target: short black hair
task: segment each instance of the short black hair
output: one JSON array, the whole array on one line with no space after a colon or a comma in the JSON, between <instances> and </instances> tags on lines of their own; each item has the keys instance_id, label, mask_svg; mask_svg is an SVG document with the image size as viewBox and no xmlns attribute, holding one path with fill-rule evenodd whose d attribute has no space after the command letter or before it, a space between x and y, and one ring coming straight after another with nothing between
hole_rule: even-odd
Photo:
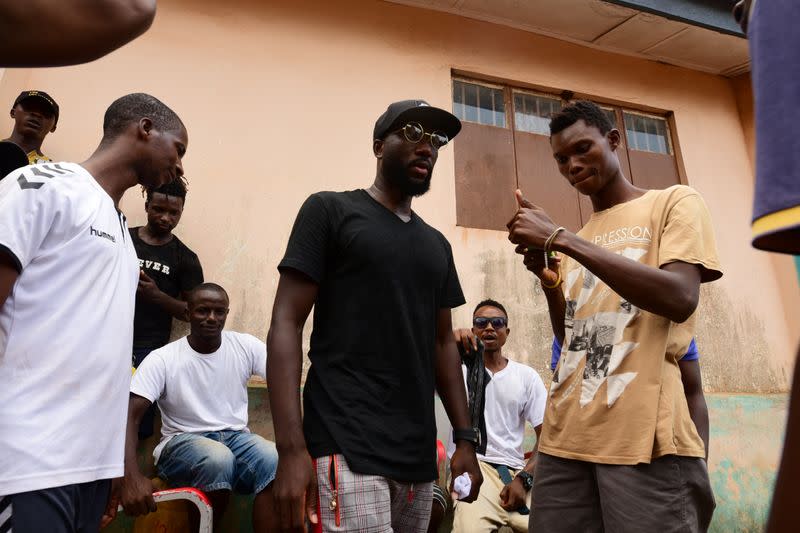
<instances>
[{"instance_id":1,"label":"short black hair","mask_svg":"<svg viewBox=\"0 0 800 533\"><path fill-rule=\"evenodd\" d=\"M608 117L598 105L590 101L584 100L578 100L566 106L552 116L549 126L551 136L556 134L573 125L579 120L583 120L588 126L594 126L604 135L614 128Z\"/></svg>"},{"instance_id":2,"label":"short black hair","mask_svg":"<svg viewBox=\"0 0 800 533\"><path fill-rule=\"evenodd\" d=\"M190 291L188 295L187 302L192 302L194 295L201 291L206 290L217 292L224 295L227 300L230 301L227 291L222 287L215 283L209 282L205 282L200 284Z\"/></svg>"},{"instance_id":3,"label":"short black hair","mask_svg":"<svg viewBox=\"0 0 800 533\"><path fill-rule=\"evenodd\" d=\"M505 314L506 318L508 318L508 314L504 306L495 300L491 299L485 299L478 304L473 311L473 316L481 307L492 307L496 308L500 310Z\"/></svg>"},{"instance_id":4,"label":"short black hair","mask_svg":"<svg viewBox=\"0 0 800 533\"><path fill-rule=\"evenodd\" d=\"M188 189L188 183L184 176L178 176L175 180L156 188L147 188L143 187L143 195L146 195L146 202L150 202L153 194L158 193L174 197L181 198L185 207L186 197Z\"/></svg>"},{"instance_id":5,"label":"short black hair","mask_svg":"<svg viewBox=\"0 0 800 533\"><path fill-rule=\"evenodd\" d=\"M161 131L175 131L184 127L183 123L176 113L165 104L156 98L146 93L133 93L119 98L112 103L105 112L103 126L103 137L101 144L110 142L117 138L132 122L136 122L145 117L151 119L155 128Z\"/></svg>"}]
</instances>

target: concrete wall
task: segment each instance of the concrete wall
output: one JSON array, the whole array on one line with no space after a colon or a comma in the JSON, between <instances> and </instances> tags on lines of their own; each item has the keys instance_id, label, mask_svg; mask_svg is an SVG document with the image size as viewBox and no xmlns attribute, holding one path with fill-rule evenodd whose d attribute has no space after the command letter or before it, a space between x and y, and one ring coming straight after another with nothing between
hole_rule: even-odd
<instances>
[{"instance_id":1,"label":"concrete wall","mask_svg":"<svg viewBox=\"0 0 800 533\"><path fill-rule=\"evenodd\" d=\"M368 186L374 174L370 135L374 121L390 101L417 96L449 109L452 69L614 99L621 102L673 111L687 181L704 195L713 216L725 278L704 288L698 333L707 388L722 391L768 392L785 390L797 333L788 322L793 287L772 258L749 248L749 217L752 194L752 172L734 84L723 78L656 63L614 55L478 21L372 0L271 2L190 0L161 0L155 24L146 35L104 59L80 67L34 70L5 70L0 81L0 102L10 102L22 88L44 88L60 102L62 110L58 130L47 139L44 151L55 158L80 161L89 156L99 139L103 111L114 98L132 91L148 91L170 104L188 124L190 143L184 166L191 183L186 211L178 233L200 256L208 279L224 284L232 296L230 327L265 336L277 279L276 263L280 260L296 210L309 192ZM453 149L445 149L440 156L431 193L415 202L415 209L450 239L469 304L491 295L509 306L513 331L508 351L546 374L550 336L544 299L501 232L455 227ZM122 204L132 224L144 222L141 193L132 189ZM458 326L469 323L470 304L454 312ZM10 118L0 118L0 131L11 131Z\"/></svg>"},{"instance_id":2,"label":"concrete wall","mask_svg":"<svg viewBox=\"0 0 800 533\"><path fill-rule=\"evenodd\" d=\"M784 315L790 337L795 339L800 338L800 322L795 317L800 316L800 285L797 281L800 274L800 257L795 258L782 254L763 254L769 257L773 264L775 278L783 292L785 306ZM750 160L751 169L755 170L756 154L756 142L753 91L750 74L746 73L732 79L731 84L734 90L742 128L747 148L747 153Z\"/></svg>"}]
</instances>

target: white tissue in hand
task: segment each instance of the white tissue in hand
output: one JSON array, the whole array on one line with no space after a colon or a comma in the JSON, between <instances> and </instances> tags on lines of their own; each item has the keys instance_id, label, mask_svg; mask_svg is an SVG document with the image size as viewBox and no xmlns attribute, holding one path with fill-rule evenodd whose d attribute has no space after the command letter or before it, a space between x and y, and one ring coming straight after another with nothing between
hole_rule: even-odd
<instances>
[{"instance_id":1,"label":"white tissue in hand","mask_svg":"<svg viewBox=\"0 0 800 533\"><path fill-rule=\"evenodd\" d=\"M465 472L454 480L453 486L453 490L458 494L458 499L463 499L470 495L471 489L471 479L468 473Z\"/></svg>"}]
</instances>

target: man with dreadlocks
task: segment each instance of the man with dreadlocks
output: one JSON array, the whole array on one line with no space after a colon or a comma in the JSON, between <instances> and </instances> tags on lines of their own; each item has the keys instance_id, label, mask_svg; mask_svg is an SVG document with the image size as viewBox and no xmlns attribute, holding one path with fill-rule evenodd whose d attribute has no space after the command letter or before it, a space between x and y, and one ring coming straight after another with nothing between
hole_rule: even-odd
<instances>
[{"instance_id":1,"label":"man with dreadlocks","mask_svg":"<svg viewBox=\"0 0 800 533\"><path fill-rule=\"evenodd\" d=\"M137 290L134 322L133 365L136 369L150 352L169 343L173 317L187 322L186 294L204 281L202 268L197 255L172 233L180 220L185 203L187 191L186 182L182 176L170 182L157 188L145 189L146 195L145 210L147 214L147 225L129 229L139 261L140 276ZM145 439L153 434L153 420L156 404L152 404L143 418L139 430L139 439Z\"/></svg>"}]
</instances>

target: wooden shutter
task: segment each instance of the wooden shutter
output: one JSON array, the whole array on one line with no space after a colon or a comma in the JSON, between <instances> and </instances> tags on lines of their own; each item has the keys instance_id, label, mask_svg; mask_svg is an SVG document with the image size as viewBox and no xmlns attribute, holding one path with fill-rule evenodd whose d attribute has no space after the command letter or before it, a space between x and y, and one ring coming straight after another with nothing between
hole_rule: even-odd
<instances>
[{"instance_id":1,"label":"wooden shutter","mask_svg":"<svg viewBox=\"0 0 800 533\"><path fill-rule=\"evenodd\" d=\"M454 141L456 200L456 223L460 226L485 229L504 230L516 207L513 192L516 186L512 133L509 129L464 122L461 131Z\"/></svg>"}]
</instances>

